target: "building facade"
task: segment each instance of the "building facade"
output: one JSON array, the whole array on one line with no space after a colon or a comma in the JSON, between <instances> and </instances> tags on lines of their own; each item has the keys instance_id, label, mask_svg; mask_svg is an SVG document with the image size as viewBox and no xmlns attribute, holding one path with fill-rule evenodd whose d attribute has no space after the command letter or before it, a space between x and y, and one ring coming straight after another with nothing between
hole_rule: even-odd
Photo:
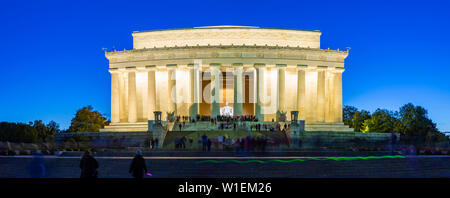
<instances>
[{"instance_id":1,"label":"building facade","mask_svg":"<svg viewBox=\"0 0 450 198\"><path fill-rule=\"evenodd\" d=\"M154 111L161 111L163 120L167 120L167 113L173 112L177 115L194 118L198 115L214 117L218 115L253 115L260 121L268 121L277 120L277 113L285 112L289 121L291 111L299 111L298 118L306 121L306 131L353 131L342 123L342 73L344 69L344 60L348 55L348 51L320 49L320 40L321 32L315 31L264 28L244 26L209 26L185 29L133 32L133 50L105 52L106 56L109 61L109 70L111 74L111 124L101 131L146 131L148 120L154 120Z\"/></svg>"}]
</instances>

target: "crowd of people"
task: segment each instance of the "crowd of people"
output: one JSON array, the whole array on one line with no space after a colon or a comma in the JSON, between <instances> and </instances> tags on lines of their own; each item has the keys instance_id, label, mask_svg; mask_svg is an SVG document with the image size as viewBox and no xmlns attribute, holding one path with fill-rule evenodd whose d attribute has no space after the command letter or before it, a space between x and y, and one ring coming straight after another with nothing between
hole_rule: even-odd
<instances>
[{"instance_id":1,"label":"crowd of people","mask_svg":"<svg viewBox=\"0 0 450 198\"><path fill-rule=\"evenodd\" d=\"M203 135L197 138L197 146L194 145L194 139L191 137L187 138L186 136L178 137L173 140L173 145L175 150L192 150L196 148L205 151L209 151L213 148L216 150L230 151L234 150L241 151L265 151L266 146L269 139L262 137L251 137L249 136L245 138L232 138L225 135L220 135L216 138L208 137L205 133Z\"/></svg>"},{"instance_id":2,"label":"crowd of people","mask_svg":"<svg viewBox=\"0 0 450 198\"><path fill-rule=\"evenodd\" d=\"M205 133L197 139L197 148L203 151L210 151L214 147L215 150L219 150L228 151L236 150L236 152L247 151L265 151L268 141L268 139L264 137L252 137L248 136L244 138L233 138L226 136L221 135L215 138L208 137ZM174 139L174 146L175 150L182 150L187 149L192 150L194 147L194 140L192 137L186 138L186 136L182 136L184 137Z\"/></svg>"},{"instance_id":3,"label":"crowd of people","mask_svg":"<svg viewBox=\"0 0 450 198\"><path fill-rule=\"evenodd\" d=\"M221 130L227 129L231 129L235 130L241 127L247 128L247 124L243 124L240 122L258 122L258 118L252 115L232 116L219 115L214 118L210 116L201 115L197 115L194 119L189 116L177 116L175 126L172 130L182 131L186 127L186 123L194 123L200 121L205 122L209 122ZM275 123L273 119L271 123L259 123L253 124L249 123L250 129L252 131L280 131L285 130L290 126L285 124L283 128L279 123Z\"/></svg>"},{"instance_id":4,"label":"crowd of people","mask_svg":"<svg viewBox=\"0 0 450 198\"><path fill-rule=\"evenodd\" d=\"M282 131L284 132L291 126L285 123L282 129L282 125L278 123L268 124L261 124L260 123L250 126L250 130L253 131Z\"/></svg>"},{"instance_id":5,"label":"crowd of people","mask_svg":"<svg viewBox=\"0 0 450 198\"><path fill-rule=\"evenodd\" d=\"M188 140L186 137L187 136L184 136L180 138L176 138L175 137L174 142L175 149L185 149L187 148L186 146L187 142L189 143L189 147L188 148L191 149L192 149L193 143L193 139L191 136Z\"/></svg>"},{"instance_id":6,"label":"crowd of people","mask_svg":"<svg viewBox=\"0 0 450 198\"><path fill-rule=\"evenodd\" d=\"M235 116L219 115L215 117L212 117L208 115L201 115L197 114L195 117L185 116L176 116L175 119L176 122L194 122L203 121L218 122L234 122L241 121L254 122L258 122L258 118L256 116L252 115L239 115Z\"/></svg>"}]
</instances>

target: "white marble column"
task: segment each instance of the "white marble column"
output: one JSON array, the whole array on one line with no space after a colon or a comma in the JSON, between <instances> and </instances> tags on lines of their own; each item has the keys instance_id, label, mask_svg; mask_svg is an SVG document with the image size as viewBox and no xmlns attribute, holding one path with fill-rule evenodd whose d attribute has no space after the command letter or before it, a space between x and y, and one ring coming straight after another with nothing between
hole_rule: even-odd
<instances>
[{"instance_id":1,"label":"white marble column","mask_svg":"<svg viewBox=\"0 0 450 198\"><path fill-rule=\"evenodd\" d=\"M119 100L119 115L120 121L121 123L125 123L128 122L128 72L124 69L120 69L122 70L119 70L119 95L120 95Z\"/></svg>"},{"instance_id":2,"label":"white marble column","mask_svg":"<svg viewBox=\"0 0 450 198\"><path fill-rule=\"evenodd\" d=\"M305 65L298 65L297 68L298 68L297 73L297 110L299 111L298 118L300 120L305 120L306 118L306 110L305 103L306 105L306 100L305 89L306 91L305 82L305 70L307 66Z\"/></svg>"},{"instance_id":3,"label":"white marble column","mask_svg":"<svg viewBox=\"0 0 450 198\"><path fill-rule=\"evenodd\" d=\"M138 67L136 71L136 85L137 109L137 121L140 122L147 122L148 120L148 71L144 68L146 67Z\"/></svg>"},{"instance_id":4,"label":"white marble column","mask_svg":"<svg viewBox=\"0 0 450 198\"><path fill-rule=\"evenodd\" d=\"M196 63L194 63L190 68L190 102L191 104L189 112L190 116L192 119L196 119L196 117L199 113L200 93L200 89L199 85L201 72L199 67L201 67Z\"/></svg>"},{"instance_id":5,"label":"white marble column","mask_svg":"<svg viewBox=\"0 0 450 198\"><path fill-rule=\"evenodd\" d=\"M325 122L329 123L333 123L335 121L334 114L334 73L328 69L325 74L325 99L326 97L325 104Z\"/></svg>"},{"instance_id":6,"label":"white marble column","mask_svg":"<svg viewBox=\"0 0 450 198\"><path fill-rule=\"evenodd\" d=\"M234 116L241 115L243 114L243 104L244 100L243 95L243 88L244 90L243 83L243 75L242 77L243 72L243 68L242 63L241 65L235 66L234 71L234 108L233 110Z\"/></svg>"},{"instance_id":7,"label":"white marble column","mask_svg":"<svg viewBox=\"0 0 450 198\"><path fill-rule=\"evenodd\" d=\"M326 103L325 92L325 83L326 67L322 66L320 66L318 67L317 92L317 108L316 121L319 122L325 122L325 112L326 108L325 107Z\"/></svg>"},{"instance_id":8,"label":"white marble column","mask_svg":"<svg viewBox=\"0 0 450 198\"><path fill-rule=\"evenodd\" d=\"M286 115L289 115L289 112L287 112L286 101L285 87L286 65L277 65L278 69L278 110L284 112L286 112ZM274 94L274 90L273 89L272 94ZM287 116L288 118L289 120L289 116Z\"/></svg>"},{"instance_id":9,"label":"white marble column","mask_svg":"<svg viewBox=\"0 0 450 198\"><path fill-rule=\"evenodd\" d=\"M264 121L263 102L263 97L265 96L264 91L264 75L265 65L259 64L257 65L255 65L256 77L256 96L255 111L255 115L257 119L258 117L258 121Z\"/></svg>"},{"instance_id":10,"label":"white marble column","mask_svg":"<svg viewBox=\"0 0 450 198\"><path fill-rule=\"evenodd\" d=\"M344 122L343 121L343 115L342 92L342 74L344 71L344 69L338 68L336 68L335 79L335 83L336 89L335 87L336 92L335 99L335 118L336 116L335 122L340 123Z\"/></svg>"},{"instance_id":11,"label":"white marble column","mask_svg":"<svg viewBox=\"0 0 450 198\"><path fill-rule=\"evenodd\" d=\"M120 79L120 75L118 71L116 71L117 69L115 70L110 70L111 76L111 122L114 123L119 123L120 121Z\"/></svg>"},{"instance_id":12,"label":"white marble column","mask_svg":"<svg viewBox=\"0 0 450 198\"><path fill-rule=\"evenodd\" d=\"M187 66L188 65L178 65L176 71L176 109L177 115L182 116L189 116L190 114L189 108L190 106L190 72Z\"/></svg>"},{"instance_id":13,"label":"white marble column","mask_svg":"<svg viewBox=\"0 0 450 198\"><path fill-rule=\"evenodd\" d=\"M175 112L175 116L177 114L176 109L176 71L176 67L174 68L168 67L168 92L169 96L168 101L168 112Z\"/></svg>"},{"instance_id":14,"label":"white marble column","mask_svg":"<svg viewBox=\"0 0 450 198\"><path fill-rule=\"evenodd\" d=\"M135 68L131 69L128 69L128 114L128 121L129 123L133 123L137 122L137 105L136 86L136 73Z\"/></svg>"},{"instance_id":15,"label":"white marble column","mask_svg":"<svg viewBox=\"0 0 450 198\"><path fill-rule=\"evenodd\" d=\"M218 64L212 64L210 65L211 71L211 83L212 87L211 92L212 100L211 117L216 118L216 116L220 114L220 74L221 76L220 65Z\"/></svg>"},{"instance_id":16,"label":"white marble column","mask_svg":"<svg viewBox=\"0 0 450 198\"><path fill-rule=\"evenodd\" d=\"M276 67L270 66L271 67L266 67L265 71L265 75L264 82L265 80L264 89L264 101L263 99L264 108L263 113L264 111L264 119L265 121L269 121L276 120L277 111L279 106L278 99L278 92L279 84L278 86L279 81L278 76L278 70Z\"/></svg>"},{"instance_id":17,"label":"white marble column","mask_svg":"<svg viewBox=\"0 0 450 198\"><path fill-rule=\"evenodd\" d=\"M310 68L308 67L305 74L305 92L306 98L305 102L306 102L305 106L306 120L305 118L306 124L309 124L316 123L317 119L317 91L318 77L318 73L316 68Z\"/></svg>"},{"instance_id":18,"label":"white marble column","mask_svg":"<svg viewBox=\"0 0 450 198\"><path fill-rule=\"evenodd\" d=\"M149 66L147 67L148 71L148 93L148 106L147 114L148 120L155 120L154 113L155 110L156 112L156 90L155 71L155 67L153 66Z\"/></svg>"},{"instance_id":19,"label":"white marble column","mask_svg":"<svg viewBox=\"0 0 450 198\"><path fill-rule=\"evenodd\" d=\"M169 80L168 70L166 66L157 66L156 70L155 71L155 83L157 83L156 90L156 96L155 109L156 111L160 111L162 112L161 119L163 120L167 120L167 112L169 112L168 108L171 100L170 96L170 92L168 88Z\"/></svg>"}]
</instances>

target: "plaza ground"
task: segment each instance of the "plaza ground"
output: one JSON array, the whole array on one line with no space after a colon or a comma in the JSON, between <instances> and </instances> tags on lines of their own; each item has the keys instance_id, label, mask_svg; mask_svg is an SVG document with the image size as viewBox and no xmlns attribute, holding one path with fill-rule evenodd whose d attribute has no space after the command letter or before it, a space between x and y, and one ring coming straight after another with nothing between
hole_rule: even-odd
<instances>
[{"instance_id":1,"label":"plaza ground","mask_svg":"<svg viewBox=\"0 0 450 198\"><path fill-rule=\"evenodd\" d=\"M146 163L154 178L278 178L282 177L299 178L345 178L349 177L376 178L409 178L450 177L450 156L446 155L438 156L403 156L396 158L340 160L334 160L327 158L331 155L337 156L332 153L310 156L306 152L302 155L298 153L287 154L281 157L276 153L239 157L225 153L216 157L217 153L209 155L204 155L192 153L187 153L172 155L161 153L161 155L156 154L146 157ZM47 156L44 161L48 178L78 178L80 173L79 164L79 155L58 156ZM128 169L132 156L96 156L100 166L99 173L99 178L129 178ZM0 178L29 178L27 167L31 160L31 156L0 156ZM364 156L374 156L374 153L368 153ZM350 157L363 156L357 153ZM304 159L299 162L292 159ZM342 156L348 156L345 152Z\"/></svg>"}]
</instances>

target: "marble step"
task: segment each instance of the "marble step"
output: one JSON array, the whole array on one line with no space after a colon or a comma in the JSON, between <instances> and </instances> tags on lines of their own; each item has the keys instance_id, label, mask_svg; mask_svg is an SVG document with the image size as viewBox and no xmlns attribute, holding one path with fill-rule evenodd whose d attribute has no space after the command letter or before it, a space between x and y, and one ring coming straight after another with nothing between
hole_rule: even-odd
<instances>
[{"instance_id":1,"label":"marble step","mask_svg":"<svg viewBox=\"0 0 450 198\"><path fill-rule=\"evenodd\" d=\"M349 132L353 132L354 130L348 126L343 124L344 123L318 123L314 124L308 124L305 126L305 130L308 131L336 131Z\"/></svg>"}]
</instances>

